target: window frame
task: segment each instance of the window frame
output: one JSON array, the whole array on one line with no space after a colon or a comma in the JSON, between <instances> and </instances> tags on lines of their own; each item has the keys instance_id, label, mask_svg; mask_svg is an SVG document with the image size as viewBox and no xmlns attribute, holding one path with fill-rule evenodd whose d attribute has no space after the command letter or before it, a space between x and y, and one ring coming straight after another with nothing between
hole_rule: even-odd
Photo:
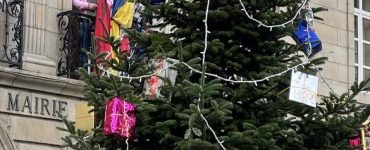
<instances>
[{"instance_id":1,"label":"window frame","mask_svg":"<svg viewBox=\"0 0 370 150\"><path fill-rule=\"evenodd\" d=\"M357 45L355 45L355 48L357 47L357 56L355 53L355 59L357 62L355 61L356 73L356 80L359 81L363 81L365 76L364 73L365 73L365 69L369 71L370 71L370 65L365 65L364 58L365 48L364 44L370 46L370 40L365 40L364 37L364 28L363 24L365 19L370 21L370 11L363 10L362 7L362 0L358 0L358 7L357 9L354 5L354 18L355 20L357 16L357 36L358 37L354 37L354 45L357 41ZM355 33L356 31L356 30L354 31ZM356 27L356 24L354 24L355 25Z\"/></svg>"}]
</instances>

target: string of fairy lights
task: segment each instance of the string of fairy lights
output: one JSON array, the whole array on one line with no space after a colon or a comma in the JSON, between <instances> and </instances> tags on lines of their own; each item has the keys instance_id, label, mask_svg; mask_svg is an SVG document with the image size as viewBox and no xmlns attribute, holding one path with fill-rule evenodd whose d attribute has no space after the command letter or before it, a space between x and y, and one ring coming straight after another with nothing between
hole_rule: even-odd
<instances>
[{"instance_id":1,"label":"string of fairy lights","mask_svg":"<svg viewBox=\"0 0 370 150\"><path fill-rule=\"evenodd\" d=\"M273 28L280 27L284 27L288 24L293 23L296 18L298 17L302 9L304 9L305 6L308 2L308 0L304 0L304 1L299 8L293 17L289 20L283 23L279 24L272 25L268 25L259 20L254 18L252 14L251 16L250 12L249 14L242 0L239 0L240 3L243 9L241 9L246 15L249 19L259 24L258 26L260 27L261 26L267 28L271 29L270 30L270 32Z\"/></svg>"},{"instance_id":2,"label":"string of fairy lights","mask_svg":"<svg viewBox=\"0 0 370 150\"><path fill-rule=\"evenodd\" d=\"M310 32L309 34L310 28L310 26L313 26L314 21L314 17L312 9L309 5L307 1L304 8L309 11L305 14L305 20L307 21L307 25L306 29L307 35L306 43L304 43L308 45L307 55L311 55L313 49L312 46L311 42L309 42L309 40L311 37ZM319 76L324 84L329 88L330 92L337 96L339 96L338 95L325 79L320 70L319 67L314 64L312 64L315 69L318 72Z\"/></svg>"},{"instance_id":3,"label":"string of fairy lights","mask_svg":"<svg viewBox=\"0 0 370 150\"><path fill-rule=\"evenodd\" d=\"M205 72L204 68L201 71L192 67L192 66L184 62L174 61L169 65L160 70L153 73L139 76L120 75L114 74L122 80L123 79L131 80L138 79L141 81L143 78L147 78L153 76L157 76L168 69L173 67L178 64L182 64L188 68L192 72L205 75L206 76L210 76L221 80L227 82L235 83L240 84L246 83L253 84L257 86L260 82L268 81L272 78L278 77L284 74L293 70L297 70L298 67L304 67L312 62L308 61L295 65L291 67L287 67L287 69L278 73L270 75L260 79L252 80L246 80L240 76L235 75L233 80L232 77L226 78L220 76L216 74ZM280 27L284 27L288 24L292 23L298 17L300 13L308 4L308 0L304 0L295 14L291 19L285 22L280 24L270 25L266 24L259 20L254 18L251 14L249 14L242 0L239 0L241 5L243 9L242 10L249 19L257 23L259 27L270 28L270 32L274 28ZM204 50L201 52L202 56L202 67L206 66L206 54L208 47L208 35L211 31L208 31L208 16L210 0L208 0L207 3L205 17L204 21L205 29L205 35ZM200 96L197 104L197 108L201 117L205 123L207 127L212 133L217 142L223 150L227 150L223 145L223 141L220 140L213 129L209 124L207 120L201 112L200 105ZM317 66L313 64L314 68L318 71L319 75L322 80L330 90L331 92L335 94L335 92L332 87L328 84ZM99 63L98 68L103 71L105 75L109 76L111 75L111 71L105 68ZM310 42L306 42L310 46L308 51L312 51L312 47ZM169 60L173 60L174 59L166 58ZM126 139L126 143L128 146L128 142ZM308 40L310 38L308 33ZM306 31L308 32L308 27Z\"/></svg>"},{"instance_id":4,"label":"string of fairy lights","mask_svg":"<svg viewBox=\"0 0 370 150\"><path fill-rule=\"evenodd\" d=\"M261 79L250 80L246 80L242 77L237 75L234 75L235 80L231 78L233 77L225 78L220 76L216 74L206 72L205 75L214 77L227 82L242 84L243 83L251 83L256 85L260 82L269 81L271 78L278 77L292 70L296 70L299 67L303 67L308 64L310 64L310 61L306 61L296 65L292 67L287 67L287 69L281 72L274 74L268 76ZM188 64L184 62L179 62L171 61L174 62L170 65L165 67L159 71L149 74L139 76L119 75L118 77L122 79L126 79L131 80L137 79L142 80L143 78L147 78L152 76L154 75L158 75L162 72L168 69L173 67L177 64L182 64L187 67L190 71L200 74L203 72L192 67ZM260 21L254 18L250 15L248 13L247 17L252 20L257 21L255 22L260 23L261 26L268 28L273 28L282 27L282 25L285 25L291 22L299 16L296 15L290 20L284 23L275 25L268 25L264 24ZM208 45L207 46L208 43L206 39L205 40L206 42L204 43L205 49L201 52L202 56L202 65L205 64L205 58ZM109 69L105 69L102 65L98 65L98 68L104 72L104 74L108 75L108 77L111 73ZM301 11L307 3L308 0L305 0L302 5L298 11ZM210 31L208 31L208 25L204 25L206 26L205 38L208 38L208 33L210 33ZM168 60L173 60L175 59L168 58ZM205 24L207 24L205 20L204 19ZM312 46L308 46L311 48L312 50ZM298 14L300 13L295 13Z\"/></svg>"},{"instance_id":5,"label":"string of fairy lights","mask_svg":"<svg viewBox=\"0 0 370 150\"><path fill-rule=\"evenodd\" d=\"M244 80L243 77L239 77L239 80L237 80L237 76L235 74L235 79L231 79L231 77L227 78L222 77L216 74L208 73L206 71L205 75L214 77L227 82L235 83L239 84L246 83L252 83L256 85L260 82L269 81L269 79L280 76L290 71L295 70L299 67L303 67L308 64L310 64L310 61L306 61L292 67L289 67L285 70L281 72L265 77L261 79L251 80ZM156 72L149 74L138 76L120 75L119 78L124 79L132 80L137 79L142 80L143 78L147 78L153 76L158 75L162 72L168 69L173 67L178 64L182 64L192 71L193 72L200 74L203 72L192 67L188 64L184 62L179 62L171 61L174 62L170 65ZM292 19L286 22L281 24L275 25L267 25L262 23L261 21L257 20L250 15L247 15L248 18L257 22L257 23L261 23L262 26L268 28L273 28L280 27L289 23ZM319 68L316 65L312 64L315 68L320 74L320 76L325 84L330 88L331 92L335 93L333 89L325 80L325 79L320 72ZM105 75L110 76L111 73L109 69L105 69L102 65L98 64L98 68L103 71ZM201 52L203 55L202 64L205 64L206 48ZM302 11L303 6L307 4L307 0L305 0L302 5L298 11ZM309 48L308 52L312 49L311 43L309 42L308 41ZM109 52L105 59L108 59L108 56L111 56ZM293 21L298 16L294 15ZM205 42L205 48L206 46L207 48L207 42ZM308 39L310 38L310 34L308 34ZM173 59L167 58L170 60L175 60ZM208 35L207 33L206 36ZM132 55L134 54L129 54Z\"/></svg>"},{"instance_id":6,"label":"string of fairy lights","mask_svg":"<svg viewBox=\"0 0 370 150\"><path fill-rule=\"evenodd\" d=\"M206 54L208 47L208 34L210 33L208 30L208 16L209 10L210 0L207 1L206 12L204 21L205 29L205 36L204 45L204 49L202 53L202 73L201 71L203 78L203 83L204 83L206 71L206 63L205 58L206 60ZM214 137L223 150L227 150L226 149L223 145L223 142L220 141L216 133L213 129L209 124L207 119L204 116L201 111L200 105L201 103L201 96L199 96L199 99L197 105L197 109L201 117L205 123L207 127L212 133ZM205 89L204 84L202 84L202 88ZM196 69L192 70L195 71L195 70Z\"/></svg>"}]
</instances>

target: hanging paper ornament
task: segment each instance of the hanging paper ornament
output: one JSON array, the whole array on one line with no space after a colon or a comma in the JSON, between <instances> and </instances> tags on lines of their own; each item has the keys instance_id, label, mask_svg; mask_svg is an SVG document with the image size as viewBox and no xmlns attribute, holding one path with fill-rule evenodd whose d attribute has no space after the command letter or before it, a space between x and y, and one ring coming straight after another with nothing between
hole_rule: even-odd
<instances>
[{"instance_id":1,"label":"hanging paper ornament","mask_svg":"<svg viewBox=\"0 0 370 150\"><path fill-rule=\"evenodd\" d=\"M104 135L111 135L118 136L124 138L129 138L133 136L136 122L135 112L136 106L132 103L126 101L118 97L114 97L113 99L107 101L106 103L105 110L104 127L103 131Z\"/></svg>"},{"instance_id":2,"label":"hanging paper ornament","mask_svg":"<svg viewBox=\"0 0 370 150\"><path fill-rule=\"evenodd\" d=\"M148 98L154 98L158 95L160 95L159 89L161 82L159 77L157 76L152 76L148 79L147 80L147 81L149 85L149 93L146 94L150 97Z\"/></svg>"},{"instance_id":3,"label":"hanging paper ornament","mask_svg":"<svg viewBox=\"0 0 370 150\"><path fill-rule=\"evenodd\" d=\"M144 84L145 94L147 96L151 99L160 97L164 97L164 96L160 94L160 92L159 87L165 84L165 82L160 78L165 78L169 79L172 85L175 84L176 77L177 75L177 71L167 67L170 65L175 62L176 62L176 60L172 60L170 61L167 59L153 59L148 62L154 67L154 72L159 73L159 75L157 76L152 76L146 79Z\"/></svg>"},{"instance_id":4,"label":"hanging paper ornament","mask_svg":"<svg viewBox=\"0 0 370 150\"><path fill-rule=\"evenodd\" d=\"M314 107L316 107L316 103L318 88L318 77L310 75L297 71L292 71L291 83L290 88L289 98L290 100L305 104Z\"/></svg>"},{"instance_id":5,"label":"hanging paper ornament","mask_svg":"<svg viewBox=\"0 0 370 150\"><path fill-rule=\"evenodd\" d=\"M86 104L88 103L77 103L75 107L76 112L75 115L75 125L76 129L91 131L94 127L94 112L89 113L89 111L93 109L93 108L91 105L90 107Z\"/></svg>"}]
</instances>

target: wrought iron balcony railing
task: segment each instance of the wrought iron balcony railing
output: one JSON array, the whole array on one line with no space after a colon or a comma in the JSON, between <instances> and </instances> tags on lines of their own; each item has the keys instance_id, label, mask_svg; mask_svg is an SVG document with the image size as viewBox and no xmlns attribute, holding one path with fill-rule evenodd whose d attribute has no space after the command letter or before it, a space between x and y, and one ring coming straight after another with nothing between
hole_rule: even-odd
<instances>
[{"instance_id":1,"label":"wrought iron balcony railing","mask_svg":"<svg viewBox=\"0 0 370 150\"><path fill-rule=\"evenodd\" d=\"M0 29L0 38L1 38L0 42L3 46L0 50L0 63L4 63L9 65L11 67L16 67L20 69L22 65L23 45L23 24L24 0L4 0L0 2L0 18L4 18L6 20L0 19L0 23L5 26L2 32Z\"/></svg>"},{"instance_id":2,"label":"wrought iron balcony railing","mask_svg":"<svg viewBox=\"0 0 370 150\"><path fill-rule=\"evenodd\" d=\"M62 41L62 47L58 50L62 53L58 63L58 76L62 76L66 75L69 78L78 78L77 72L75 72L78 68L83 66L88 60L86 55L82 49L89 51L91 51L93 43L92 40L94 28L94 22L95 17L90 15L83 14L75 11L68 11L57 14L57 16L59 19L59 28L61 32L61 36L60 40Z\"/></svg>"}]
</instances>

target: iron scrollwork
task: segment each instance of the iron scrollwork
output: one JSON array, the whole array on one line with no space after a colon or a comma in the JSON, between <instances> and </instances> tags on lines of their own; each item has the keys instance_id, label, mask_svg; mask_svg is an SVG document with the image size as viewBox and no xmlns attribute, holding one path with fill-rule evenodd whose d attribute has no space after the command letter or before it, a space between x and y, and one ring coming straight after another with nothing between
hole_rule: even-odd
<instances>
[{"instance_id":1,"label":"iron scrollwork","mask_svg":"<svg viewBox=\"0 0 370 150\"><path fill-rule=\"evenodd\" d=\"M0 62L7 63L12 67L22 68L21 67L22 62L23 46L23 21L24 5L24 1L22 0L12 0L8 1L4 0L3 2L0 2L2 12L5 13L5 44L3 45L5 58L4 59L0 59ZM15 20L14 24L10 25L11 20ZM13 33L13 35L9 35L9 33ZM9 41L10 40L13 42L9 43ZM11 29L9 29L10 27L9 26L11 25Z\"/></svg>"},{"instance_id":2,"label":"iron scrollwork","mask_svg":"<svg viewBox=\"0 0 370 150\"><path fill-rule=\"evenodd\" d=\"M59 19L58 24L59 27L62 33L60 39L62 42L62 46L59 50L61 53L61 57L58 63L58 76L67 74L68 67L67 62L68 50L69 52L70 46L70 30L68 30L70 27L69 23L70 17L67 13L62 13L64 14L58 14Z\"/></svg>"},{"instance_id":3,"label":"iron scrollwork","mask_svg":"<svg viewBox=\"0 0 370 150\"><path fill-rule=\"evenodd\" d=\"M61 56L58 63L58 76L67 75L68 78L73 77L74 72L78 67L82 67L83 64L79 61L80 53L80 46L79 44L80 38L86 38L84 37L79 37L80 35L81 27L86 27L85 25L88 25L90 29L93 28L94 17L89 15L84 14L73 11L68 11L57 14L58 19L59 17L58 25L61 33L60 41L61 39L62 45L60 49L59 49ZM84 34L90 34L89 32ZM82 26L81 25L82 22Z\"/></svg>"}]
</instances>

